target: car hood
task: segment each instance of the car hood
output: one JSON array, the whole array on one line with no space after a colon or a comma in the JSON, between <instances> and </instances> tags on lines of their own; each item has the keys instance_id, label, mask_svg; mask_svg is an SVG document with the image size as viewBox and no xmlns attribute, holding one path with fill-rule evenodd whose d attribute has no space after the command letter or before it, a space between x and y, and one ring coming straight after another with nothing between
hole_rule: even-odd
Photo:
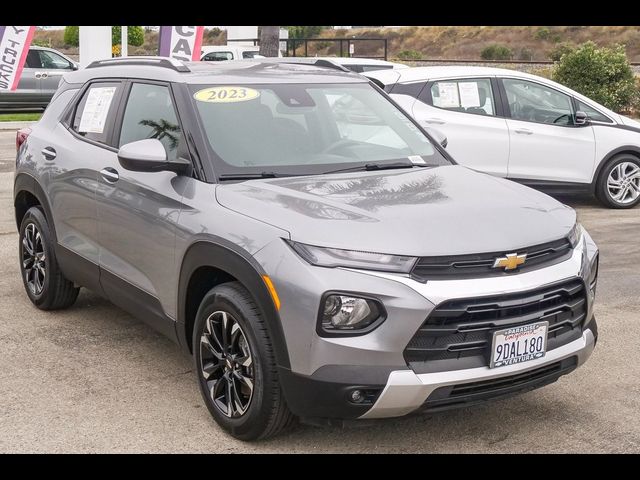
<instances>
[{"instance_id":1,"label":"car hood","mask_svg":"<svg viewBox=\"0 0 640 480\"><path fill-rule=\"evenodd\" d=\"M224 207L288 231L292 240L314 245L376 252L418 256L464 254L512 250L559 239L568 234L576 220L575 211L548 196L513 182L476 172L461 166L444 166L432 168L282 178L249 181L219 186L216 190L217 201Z\"/></svg>"}]
</instances>

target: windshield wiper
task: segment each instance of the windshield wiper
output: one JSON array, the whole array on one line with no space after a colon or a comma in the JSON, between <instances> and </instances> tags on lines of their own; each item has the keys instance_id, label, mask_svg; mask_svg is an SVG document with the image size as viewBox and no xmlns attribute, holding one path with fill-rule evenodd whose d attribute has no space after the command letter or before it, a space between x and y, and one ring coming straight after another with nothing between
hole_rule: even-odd
<instances>
[{"instance_id":1,"label":"windshield wiper","mask_svg":"<svg viewBox=\"0 0 640 480\"><path fill-rule=\"evenodd\" d=\"M276 178L280 176L285 176L283 175L279 175L273 172L262 172L260 173L247 173L227 174L223 174L219 176L219 180L223 181L226 180L244 180L257 179L272 178Z\"/></svg>"},{"instance_id":2,"label":"windshield wiper","mask_svg":"<svg viewBox=\"0 0 640 480\"><path fill-rule=\"evenodd\" d=\"M406 168L421 167L425 165L418 165L411 162L396 162L394 163L369 163L362 165L340 169L323 172L323 174L329 174L346 172L353 171L375 171L382 170L399 169Z\"/></svg>"}]
</instances>

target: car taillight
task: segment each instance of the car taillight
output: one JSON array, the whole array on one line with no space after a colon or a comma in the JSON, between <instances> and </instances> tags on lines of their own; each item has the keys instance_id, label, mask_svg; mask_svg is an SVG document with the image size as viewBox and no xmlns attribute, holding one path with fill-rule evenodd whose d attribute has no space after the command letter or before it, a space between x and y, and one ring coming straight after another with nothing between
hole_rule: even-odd
<instances>
[{"instance_id":1,"label":"car taillight","mask_svg":"<svg viewBox=\"0 0 640 480\"><path fill-rule=\"evenodd\" d=\"M18 130L16 134L16 150L18 151L21 145L25 142L29 135L32 131L29 127Z\"/></svg>"}]
</instances>

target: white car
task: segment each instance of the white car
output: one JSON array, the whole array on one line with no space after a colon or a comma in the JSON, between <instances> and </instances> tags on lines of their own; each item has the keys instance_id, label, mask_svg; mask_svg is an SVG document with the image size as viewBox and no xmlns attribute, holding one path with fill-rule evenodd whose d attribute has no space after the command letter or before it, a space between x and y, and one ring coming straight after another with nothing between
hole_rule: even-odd
<instances>
[{"instance_id":1,"label":"white car","mask_svg":"<svg viewBox=\"0 0 640 480\"><path fill-rule=\"evenodd\" d=\"M440 130L448 139L447 149L460 164L501 177L508 178L553 193L594 193L604 205L614 208L630 208L640 203L640 122L618 114L566 87L545 78L511 70L484 67L442 66L379 71L365 74L387 92L422 125Z\"/></svg>"},{"instance_id":2,"label":"white car","mask_svg":"<svg viewBox=\"0 0 640 480\"><path fill-rule=\"evenodd\" d=\"M259 54L259 46L230 45L218 45L214 46L201 46L201 61L221 61L245 59L258 58L263 58Z\"/></svg>"}]
</instances>

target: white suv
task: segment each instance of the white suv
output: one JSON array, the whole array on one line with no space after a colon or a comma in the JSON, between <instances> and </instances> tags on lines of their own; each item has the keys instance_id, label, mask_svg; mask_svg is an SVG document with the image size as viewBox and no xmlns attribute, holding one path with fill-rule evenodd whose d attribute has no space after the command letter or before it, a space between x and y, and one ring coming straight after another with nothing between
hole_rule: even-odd
<instances>
[{"instance_id":1,"label":"white suv","mask_svg":"<svg viewBox=\"0 0 640 480\"><path fill-rule=\"evenodd\" d=\"M630 208L640 203L640 122L618 114L566 87L545 78L511 70L484 67L442 66L380 71L364 73L383 88L422 125L441 130L448 138L448 149L454 158L463 165L498 176L507 178L554 193L579 192L595 194L604 205L614 208Z\"/></svg>"}]
</instances>

